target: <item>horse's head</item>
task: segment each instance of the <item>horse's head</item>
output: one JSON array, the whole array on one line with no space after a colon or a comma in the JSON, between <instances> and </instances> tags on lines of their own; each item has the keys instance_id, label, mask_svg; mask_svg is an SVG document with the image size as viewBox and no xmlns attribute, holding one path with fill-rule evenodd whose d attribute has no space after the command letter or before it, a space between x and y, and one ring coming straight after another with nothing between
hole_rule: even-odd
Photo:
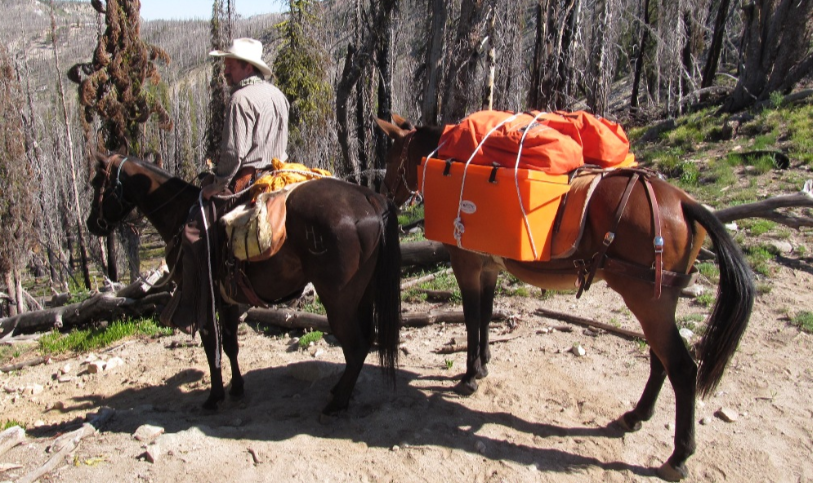
<instances>
[{"instance_id":1,"label":"horse's head","mask_svg":"<svg viewBox=\"0 0 813 483\"><path fill-rule=\"evenodd\" d=\"M126 198L123 182L127 175L121 170L128 158L116 154L108 156L97 153L96 158L95 174L91 182L94 192L87 223L88 230L93 234L99 236L108 236L135 207L135 203Z\"/></svg>"},{"instance_id":2,"label":"horse's head","mask_svg":"<svg viewBox=\"0 0 813 483\"><path fill-rule=\"evenodd\" d=\"M394 142L388 153L386 161L386 171L380 192L394 201L396 205L401 205L418 191L417 174L417 164L420 160L420 153L414 152L412 143L416 130L412 124L400 117L393 114L393 119L397 125L381 119L376 119L379 128L387 134ZM416 160L409 155L417 156Z\"/></svg>"}]
</instances>

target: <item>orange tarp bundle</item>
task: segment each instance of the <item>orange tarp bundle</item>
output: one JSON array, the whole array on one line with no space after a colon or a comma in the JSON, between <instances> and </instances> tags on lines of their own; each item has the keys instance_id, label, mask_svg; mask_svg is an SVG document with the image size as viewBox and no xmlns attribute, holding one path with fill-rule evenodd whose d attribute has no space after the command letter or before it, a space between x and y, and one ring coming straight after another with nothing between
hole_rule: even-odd
<instances>
[{"instance_id":1,"label":"orange tarp bundle","mask_svg":"<svg viewBox=\"0 0 813 483\"><path fill-rule=\"evenodd\" d=\"M472 114L456 125L447 126L441 138L438 157L445 159L451 158L461 161L471 160L471 164L492 166L495 162L501 166L522 168L542 171L554 175L565 174L585 164L591 164L606 168L628 164L629 142L622 128L617 124L582 111L545 113L533 112L516 114L508 111L481 111Z\"/></svg>"}]
</instances>

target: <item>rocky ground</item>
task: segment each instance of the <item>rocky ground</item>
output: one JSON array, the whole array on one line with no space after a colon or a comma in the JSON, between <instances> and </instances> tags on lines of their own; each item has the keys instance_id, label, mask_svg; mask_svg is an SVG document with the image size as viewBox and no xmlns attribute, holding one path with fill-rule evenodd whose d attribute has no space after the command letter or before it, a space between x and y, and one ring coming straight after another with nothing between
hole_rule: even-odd
<instances>
[{"instance_id":1,"label":"rocky ground","mask_svg":"<svg viewBox=\"0 0 813 483\"><path fill-rule=\"evenodd\" d=\"M53 469L40 481L293 481L297 482L420 481L656 481L654 470L671 454L674 425L674 396L666 386L653 419L638 432L623 434L613 421L637 401L648 373L647 350L643 344L533 314L540 306L639 330L620 298L600 284L579 300L567 293L542 298L538 289L530 289L532 297L501 297L497 306L514 317L493 327L493 360L477 394L464 399L450 390L465 366L465 353L439 354L435 351L452 342L466 341L461 324L444 324L405 330L396 390L384 384L372 355L361 377L349 412L326 422L318 416L344 363L340 348L325 340L303 351L289 334L268 335L242 325L240 358L246 379L247 395L243 400L228 400L214 415L199 408L209 390L206 358L196 339L181 335L149 340L130 340L96 354L58 358L44 364L0 376L0 413L26 425L26 441L0 456L0 480L20 481L53 458ZM808 481L813 479L813 405L813 338L787 322L789 314L811 307L812 269L805 259L792 266L778 266L769 292L759 296L749 328L717 393L697 405L697 452L689 461L690 481ZM57 437L75 430L105 407L114 410L97 433L85 436L74 449L52 457L63 446ZM680 317L709 310L688 299L680 305ZM449 307L407 303L407 311ZM580 357L573 345L585 349Z\"/></svg>"}]
</instances>

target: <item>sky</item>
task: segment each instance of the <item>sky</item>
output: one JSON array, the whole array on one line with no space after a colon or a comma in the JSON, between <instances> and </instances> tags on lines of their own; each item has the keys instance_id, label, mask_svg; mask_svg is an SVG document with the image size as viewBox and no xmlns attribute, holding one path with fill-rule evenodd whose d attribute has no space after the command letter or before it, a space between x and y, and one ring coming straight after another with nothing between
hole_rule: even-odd
<instances>
[{"instance_id":1,"label":"sky","mask_svg":"<svg viewBox=\"0 0 813 483\"><path fill-rule=\"evenodd\" d=\"M211 19L213 0L141 0L141 17L146 20L165 19ZM235 0L234 4L239 15L246 17L259 14L279 12L287 8L287 2L280 0Z\"/></svg>"}]
</instances>

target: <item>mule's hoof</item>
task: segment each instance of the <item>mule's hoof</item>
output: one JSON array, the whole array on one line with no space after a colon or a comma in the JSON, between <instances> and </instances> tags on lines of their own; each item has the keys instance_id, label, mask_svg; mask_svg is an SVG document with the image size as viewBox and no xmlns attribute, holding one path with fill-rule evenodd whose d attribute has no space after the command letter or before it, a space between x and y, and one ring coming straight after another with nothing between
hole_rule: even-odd
<instances>
[{"instance_id":1,"label":"mule's hoof","mask_svg":"<svg viewBox=\"0 0 813 483\"><path fill-rule=\"evenodd\" d=\"M625 431L630 432L636 432L642 428L642 422L638 421L631 425L628 422L626 418L631 413L627 413L618 418L617 422Z\"/></svg>"},{"instance_id":2,"label":"mule's hoof","mask_svg":"<svg viewBox=\"0 0 813 483\"><path fill-rule=\"evenodd\" d=\"M347 409L348 403L341 404L337 403L335 399L329 403L322 411L323 415L331 416L335 416L342 411Z\"/></svg>"},{"instance_id":3,"label":"mule's hoof","mask_svg":"<svg viewBox=\"0 0 813 483\"><path fill-rule=\"evenodd\" d=\"M469 396L475 393L478 388L478 383L473 379L469 381L460 381L454 388L454 390L457 394L465 396Z\"/></svg>"},{"instance_id":4,"label":"mule's hoof","mask_svg":"<svg viewBox=\"0 0 813 483\"><path fill-rule=\"evenodd\" d=\"M677 467L672 466L668 461L657 470L657 474L662 480L673 482L677 482L688 476L688 472L684 464Z\"/></svg>"}]
</instances>

